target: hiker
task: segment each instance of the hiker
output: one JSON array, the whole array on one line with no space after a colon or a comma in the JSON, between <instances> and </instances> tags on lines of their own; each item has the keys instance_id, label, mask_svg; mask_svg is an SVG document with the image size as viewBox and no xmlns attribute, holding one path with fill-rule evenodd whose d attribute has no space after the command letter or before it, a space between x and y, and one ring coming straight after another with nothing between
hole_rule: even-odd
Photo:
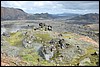
<instances>
[{"instance_id":1,"label":"hiker","mask_svg":"<svg viewBox=\"0 0 100 67\"><path fill-rule=\"evenodd\" d=\"M66 47L67 49L70 44L66 43L65 43Z\"/></svg>"},{"instance_id":2,"label":"hiker","mask_svg":"<svg viewBox=\"0 0 100 67\"><path fill-rule=\"evenodd\" d=\"M61 35L63 34L58 34L59 37L63 36Z\"/></svg>"},{"instance_id":3,"label":"hiker","mask_svg":"<svg viewBox=\"0 0 100 67\"><path fill-rule=\"evenodd\" d=\"M46 48L48 47L44 46L43 49L43 51L46 55L47 53Z\"/></svg>"},{"instance_id":4,"label":"hiker","mask_svg":"<svg viewBox=\"0 0 100 67\"><path fill-rule=\"evenodd\" d=\"M42 29L45 25L45 23L39 23L39 25Z\"/></svg>"},{"instance_id":5,"label":"hiker","mask_svg":"<svg viewBox=\"0 0 100 67\"><path fill-rule=\"evenodd\" d=\"M62 50L63 46L64 48L64 43L63 45L64 41L64 39L61 39L58 41Z\"/></svg>"},{"instance_id":6,"label":"hiker","mask_svg":"<svg viewBox=\"0 0 100 67\"><path fill-rule=\"evenodd\" d=\"M53 45L55 44L55 40L53 38L49 43Z\"/></svg>"},{"instance_id":7,"label":"hiker","mask_svg":"<svg viewBox=\"0 0 100 67\"><path fill-rule=\"evenodd\" d=\"M52 31L52 26L49 25L48 28L49 31Z\"/></svg>"}]
</instances>

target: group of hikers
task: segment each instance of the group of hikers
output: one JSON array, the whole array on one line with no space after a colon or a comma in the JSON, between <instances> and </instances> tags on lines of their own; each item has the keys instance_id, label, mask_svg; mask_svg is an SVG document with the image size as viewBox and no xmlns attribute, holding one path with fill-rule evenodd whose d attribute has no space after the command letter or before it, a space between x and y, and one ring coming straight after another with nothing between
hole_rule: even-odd
<instances>
[{"instance_id":1,"label":"group of hikers","mask_svg":"<svg viewBox=\"0 0 100 67\"><path fill-rule=\"evenodd\" d=\"M44 23L39 23L39 27L38 28L34 28L34 30L40 30L41 29L47 31L52 31L52 26L48 25L47 25Z\"/></svg>"}]
</instances>

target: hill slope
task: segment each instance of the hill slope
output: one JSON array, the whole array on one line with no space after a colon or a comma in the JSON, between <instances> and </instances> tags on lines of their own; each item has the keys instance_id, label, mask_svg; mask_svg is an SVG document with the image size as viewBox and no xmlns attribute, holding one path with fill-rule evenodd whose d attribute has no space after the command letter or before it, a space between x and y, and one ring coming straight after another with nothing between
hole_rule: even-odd
<instances>
[{"instance_id":1,"label":"hill slope","mask_svg":"<svg viewBox=\"0 0 100 67\"><path fill-rule=\"evenodd\" d=\"M99 48L99 44L90 38L86 36L82 36L74 33L68 32L60 32L60 33L47 30L46 27L48 26L43 26L41 29L40 25L38 28L34 28L36 27L30 29L22 30L15 32L9 33L9 36L5 35L2 35L1 38L1 52L2 58L1 56L2 62L2 66L6 64L10 66L42 66L97 66L99 61L99 56L98 52ZM6 63L5 61L6 59ZM14 58L11 58L12 57Z\"/></svg>"},{"instance_id":2,"label":"hill slope","mask_svg":"<svg viewBox=\"0 0 100 67\"><path fill-rule=\"evenodd\" d=\"M13 20L26 19L27 13L25 13L22 9L12 8L5 7L1 7L1 20Z\"/></svg>"},{"instance_id":3,"label":"hill slope","mask_svg":"<svg viewBox=\"0 0 100 67\"><path fill-rule=\"evenodd\" d=\"M95 13L90 13L88 14L82 15L71 18L71 20L84 20L90 22L94 22L98 23L99 21L99 14Z\"/></svg>"}]
</instances>

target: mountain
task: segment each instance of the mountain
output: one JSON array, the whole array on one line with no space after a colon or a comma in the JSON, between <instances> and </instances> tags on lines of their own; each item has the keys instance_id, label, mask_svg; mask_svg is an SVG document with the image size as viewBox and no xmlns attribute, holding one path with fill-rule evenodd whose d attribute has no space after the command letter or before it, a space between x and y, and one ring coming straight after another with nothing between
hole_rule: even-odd
<instances>
[{"instance_id":1,"label":"mountain","mask_svg":"<svg viewBox=\"0 0 100 67\"><path fill-rule=\"evenodd\" d=\"M99 14L97 13L89 13L87 14L81 15L71 18L71 20L84 20L90 22L99 22Z\"/></svg>"},{"instance_id":2,"label":"mountain","mask_svg":"<svg viewBox=\"0 0 100 67\"><path fill-rule=\"evenodd\" d=\"M53 18L52 14L45 13L37 14L39 13L33 15L34 19L53 19Z\"/></svg>"},{"instance_id":3,"label":"mountain","mask_svg":"<svg viewBox=\"0 0 100 67\"><path fill-rule=\"evenodd\" d=\"M68 17L73 16L78 16L80 14L68 13L63 13L61 14L56 14L59 16L64 16Z\"/></svg>"},{"instance_id":4,"label":"mountain","mask_svg":"<svg viewBox=\"0 0 100 67\"><path fill-rule=\"evenodd\" d=\"M29 14L25 12L21 9L16 8L2 7L1 8L1 20L27 20L40 19L53 19L53 16L51 14L45 13L37 14L39 13L35 14Z\"/></svg>"},{"instance_id":5,"label":"mountain","mask_svg":"<svg viewBox=\"0 0 100 67\"><path fill-rule=\"evenodd\" d=\"M29 14L25 12L21 9L16 8L2 7L1 8L1 20L27 20L40 19L58 19L62 18L60 19L74 17L74 16L78 16L78 14L69 13L55 14L42 13L38 14L40 13L33 14Z\"/></svg>"},{"instance_id":6,"label":"mountain","mask_svg":"<svg viewBox=\"0 0 100 67\"><path fill-rule=\"evenodd\" d=\"M42 19L61 19L74 20L79 20L77 21L81 20L85 20L87 23L87 21L90 22L99 22L99 14L95 13L93 13L82 15L72 13L68 13L56 14L40 13L39 15L39 13L35 14L29 14L23 11L22 9L16 8L2 7L1 8L1 20L30 20L39 19L37 20Z\"/></svg>"},{"instance_id":7,"label":"mountain","mask_svg":"<svg viewBox=\"0 0 100 67\"><path fill-rule=\"evenodd\" d=\"M1 8L1 20L13 20L26 19L26 18L28 14L21 9L15 8L2 7Z\"/></svg>"},{"instance_id":8,"label":"mountain","mask_svg":"<svg viewBox=\"0 0 100 67\"><path fill-rule=\"evenodd\" d=\"M65 18L66 19L73 18L71 17L79 16L79 14L69 13L64 13L60 14L52 14L52 17L55 19L61 19L59 18L64 19Z\"/></svg>"}]
</instances>

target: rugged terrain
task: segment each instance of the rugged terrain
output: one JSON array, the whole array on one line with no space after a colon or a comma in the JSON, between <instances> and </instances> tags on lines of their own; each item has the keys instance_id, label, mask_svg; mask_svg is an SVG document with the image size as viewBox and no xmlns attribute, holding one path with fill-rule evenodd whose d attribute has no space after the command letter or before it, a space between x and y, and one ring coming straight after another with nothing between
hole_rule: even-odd
<instances>
[{"instance_id":1,"label":"rugged terrain","mask_svg":"<svg viewBox=\"0 0 100 67\"><path fill-rule=\"evenodd\" d=\"M59 14L54 15L54 14L43 13L39 14L29 14L23 11L22 9L16 8L1 7L1 49L1 65L4 66L98 66L99 64L99 14L95 13L91 13L83 15L75 14L71 14L67 13Z\"/></svg>"},{"instance_id":2,"label":"rugged terrain","mask_svg":"<svg viewBox=\"0 0 100 67\"><path fill-rule=\"evenodd\" d=\"M21 9L17 8L2 7L1 8L1 20L45 20L50 19L51 20L55 19L60 20L66 20L66 22L70 21L71 24L71 22L74 23L86 23L84 24L91 23L98 23L99 21L99 14L97 13L90 13L82 15L80 14L68 13L56 14L42 13L38 14L40 13L35 14L31 14L27 13Z\"/></svg>"},{"instance_id":3,"label":"rugged terrain","mask_svg":"<svg viewBox=\"0 0 100 67\"><path fill-rule=\"evenodd\" d=\"M4 66L98 66L99 64L99 39L98 35L99 33L98 24L81 25L79 24L71 24L65 23L63 20L62 22L57 20L17 20L15 21L2 21L1 24L1 31L1 65ZM43 24L40 24L41 23Z\"/></svg>"}]
</instances>

